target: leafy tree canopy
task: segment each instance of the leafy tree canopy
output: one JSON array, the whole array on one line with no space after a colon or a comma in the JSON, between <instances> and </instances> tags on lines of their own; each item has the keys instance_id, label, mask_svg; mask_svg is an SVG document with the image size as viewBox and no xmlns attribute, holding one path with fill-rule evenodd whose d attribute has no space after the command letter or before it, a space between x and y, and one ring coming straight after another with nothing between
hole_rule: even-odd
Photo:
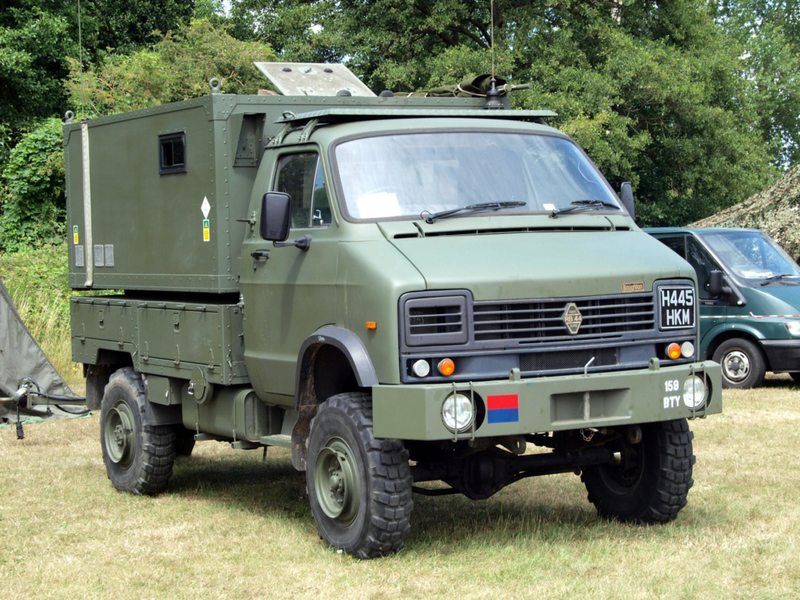
<instances>
[{"instance_id":1,"label":"leafy tree canopy","mask_svg":"<svg viewBox=\"0 0 800 600\"><path fill-rule=\"evenodd\" d=\"M800 3L795 0L723 0L718 7L717 20L728 34L738 40L745 49L744 60L746 67L743 74L753 85L751 100L758 117L758 127L764 141L769 147L774 163L784 168L800 162Z\"/></svg>"},{"instance_id":2,"label":"leafy tree canopy","mask_svg":"<svg viewBox=\"0 0 800 600\"><path fill-rule=\"evenodd\" d=\"M726 37L714 18L716 6L704 0L595 0L589 3L575 0L494 1L494 39L496 72L516 83L531 82L533 90L513 94L513 103L520 108L550 108L561 114L555 125L578 139L615 187L627 179L634 183L639 203L640 224L684 224L738 202L766 185L775 176L757 126L756 106L749 100L753 83L744 76L743 47L737 40ZM231 6L235 34L269 40L283 60L318 61L344 61L374 89L415 90L458 81L491 70L492 9L489 1L447 0L234 0Z\"/></svg>"},{"instance_id":3,"label":"leafy tree canopy","mask_svg":"<svg viewBox=\"0 0 800 600\"><path fill-rule=\"evenodd\" d=\"M208 81L213 77L220 78L224 93L255 93L269 83L252 62L275 60L275 54L268 45L260 42L244 42L231 37L222 26L214 25L209 20L196 20L177 32L167 34L150 49L127 55L107 56L101 65L84 70L82 84L77 61L71 61L71 73L66 85L71 105L79 114L79 108L85 102L85 112L93 116L117 113L200 96L209 92Z\"/></svg>"}]
</instances>

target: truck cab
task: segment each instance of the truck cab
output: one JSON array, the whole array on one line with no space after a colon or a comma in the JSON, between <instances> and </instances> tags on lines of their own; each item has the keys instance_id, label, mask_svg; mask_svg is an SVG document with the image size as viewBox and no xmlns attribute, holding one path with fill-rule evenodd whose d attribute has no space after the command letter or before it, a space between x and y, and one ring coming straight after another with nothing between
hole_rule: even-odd
<instances>
[{"instance_id":1,"label":"truck cab","mask_svg":"<svg viewBox=\"0 0 800 600\"><path fill-rule=\"evenodd\" d=\"M700 354L721 364L724 387L750 388L761 384L766 372L789 373L795 380L800 380L800 268L769 235L758 229L712 228L695 229L681 228L650 228L645 230L689 262L697 273L700 310Z\"/></svg>"}]
</instances>

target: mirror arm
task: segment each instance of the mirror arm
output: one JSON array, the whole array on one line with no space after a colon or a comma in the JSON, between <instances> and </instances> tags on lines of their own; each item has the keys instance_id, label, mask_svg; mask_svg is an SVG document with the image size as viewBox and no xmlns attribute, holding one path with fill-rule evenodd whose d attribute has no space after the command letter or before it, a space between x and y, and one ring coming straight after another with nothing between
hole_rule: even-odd
<instances>
[{"instance_id":1,"label":"mirror arm","mask_svg":"<svg viewBox=\"0 0 800 600\"><path fill-rule=\"evenodd\" d=\"M278 248L279 247L295 246L296 247L303 251L308 251L312 240L312 235L303 235L297 239L292 242L273 242L274 247Z\"/></svg>"}]
</instances>

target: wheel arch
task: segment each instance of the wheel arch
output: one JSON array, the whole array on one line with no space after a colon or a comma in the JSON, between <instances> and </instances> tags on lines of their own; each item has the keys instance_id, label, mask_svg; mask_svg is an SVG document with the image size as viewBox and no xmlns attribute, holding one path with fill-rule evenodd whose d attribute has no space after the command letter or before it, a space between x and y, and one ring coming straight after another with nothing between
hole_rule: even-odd
<instances>
[{"instance_id":1,"label":"wheel arch","mask_svg":"<svg viewBox=\"0 0 800 600\"><path fill-rule=\"evenodd\" d=\"M369 389L378 383L377 374L364 344L354 333L336 326L327 326L318 330L304 341L299 352L297 365L295 395L295 409L298 413L298 418L292 433L292 461L295 468L302 471L306 469L306 440L310 431L310 421L316 414L317 406L331 396L343 393Z\"/></svg>"},{"instance_id":2,"label":"wheel arch","mask_svg":"<svg viewBox=\"0 0 800 600\"><path fill-rule=\"evenodd\" d=\"M705 353L706 358L711 359L714 355L720 345L729 340L738 338L746 340L757 346L765 363L767 371L771 371L771 366L767 355L761 343L764 338L763 334L748 327L738 328L725 327L714 333L714 337L710 340Z\"/></svg>"}]
</instances>

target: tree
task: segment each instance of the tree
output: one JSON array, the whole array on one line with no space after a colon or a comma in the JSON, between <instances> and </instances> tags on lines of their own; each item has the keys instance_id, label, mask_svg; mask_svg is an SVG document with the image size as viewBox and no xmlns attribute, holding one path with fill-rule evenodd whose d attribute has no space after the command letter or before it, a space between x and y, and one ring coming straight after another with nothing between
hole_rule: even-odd
<instances>
[{"instance_id":1,"label":"tree","mask_svg":"<svg viewBox=\"0 0 800 600\"><path fill-rule=\"evenodd\" d=\"M175 33L167 33L152 48L127 55L110 55L99 66L87 68L82 75L82 83L77 61L71 61L72 70L66 85L71 104L77 114L84 99L87 105L84 110L91 116L101 116L200 96L209 92L208 81L213 77L220 78L224 93L255 93L269 83L261 72L256 69L252 62L274 60L275 56L269 46L258 42L243 42L228 35L224 27L214 25L206 20L196 20Z\"/></svg>"},{"instance_id":2,"label":"tree","mask_svg":"<svg viewBox=\"0 0 800 600\"><path fill-rule=\"evenodd\" d=\"M742 200L768 183L774 174L757 127L757 115L749 99L750 83L743 77L742 46L726 35L713 19L712 5L704 0L678 0L663 3L654 0L534 1L501 0L478 2L465 0L233 0L232 9L233 31L270 41L284 60L343 60L373 89L415 90L453 82L491 70L493 28L496 71L515 81L533 83L533 90L513 94L513 105L523 108L550 108L560 113L555 125L574 136L582 144L615 187L627 179L636 185L641 225L684 224Z\"/></svg>"},{"instance_id":3,"label":"tree","mask_svg":"<svg viewBox=\"0 0 800 600\"><path fill-rule=\"evenodd\" d=\"M800 162L800 3L794 0L724 0L719 5L717 18L722 27L745 48L745 67L744 76L754 85L751 100L758 115L758 127L764 141L769 147L773 162L784 169Z\"/></svg>"},{"instance_id":4,"label":"tree","mask_svg":"<svg viewBox=\"0 0 800 600\"><path fill-rule=\"evenodd\" d=\"M61 125L60 119L51 118L46 120L31 132L24 135L21 140L11 151L8 159L0 175L0 249L14 251L29 244L54 243L63 239L65 233L64 164Z\"/></svg>"}]
</instances>

